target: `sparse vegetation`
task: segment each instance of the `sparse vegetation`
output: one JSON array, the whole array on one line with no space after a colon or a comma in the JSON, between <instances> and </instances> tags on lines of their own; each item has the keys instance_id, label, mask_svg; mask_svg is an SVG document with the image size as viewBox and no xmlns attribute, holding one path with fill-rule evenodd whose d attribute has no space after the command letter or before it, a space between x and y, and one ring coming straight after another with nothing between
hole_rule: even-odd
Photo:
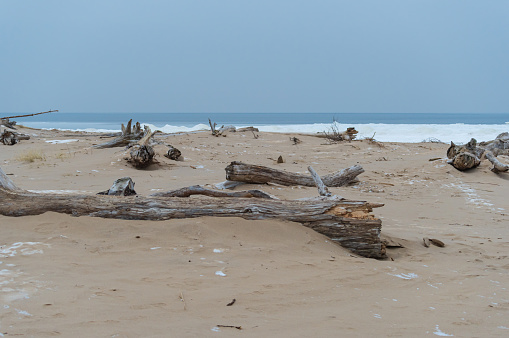
<instances>
[{"instance_id":1,"label":"sparse vegetation","mask_svg":"<svg viewBox=\"0 0 509 338\"><path fill-rule=\"evenodd\" d=\"M328 132L324 131L323 133L328 142L332 144L337 143L343 141L347 141L349 142L355 139L356 135L358 132L352 127L346 129L348 130L344 131L340 131L338 127L337 121L333 118L333 122Z\"/></svg>"},{"instance_id":2,"label":"sparse vegetation","mask_svg":"<svg viewBox=\"0 0 509 338\"><path fill-rule=\"evenodd\" d=\"M62 152L57 154L56 153L55 158L59 159L63 161L65 159L67 159L71 157L71 154L69 152L67 153Z\"/></svg>"},{"instance_id":3,"label":"sparse vegetation","mask_svg":"<svg viewBox=\"0 0 509 338\"><path fill-rule=\"evenodd\" d=\"M32 150L28 150L20 154L16 157L16 160L23 162L31 163L36 161L38 160L43 161L47 160L44 154L41 150L33 149Z\"/></svg>"},{"instance_id":4,"label":"sparse vegetation","mask_svg":"<svg viewBox=\"0 0 509 338\"><path fill-rule=\"evenodd\" d=\"M365 140L370 144L378 146L380 148L385 148L385 145L381 142L377 141L374 137L376 133L377 132L375 132L372 137L366 137L362 140Z\"/></svg>"}]
</instances>

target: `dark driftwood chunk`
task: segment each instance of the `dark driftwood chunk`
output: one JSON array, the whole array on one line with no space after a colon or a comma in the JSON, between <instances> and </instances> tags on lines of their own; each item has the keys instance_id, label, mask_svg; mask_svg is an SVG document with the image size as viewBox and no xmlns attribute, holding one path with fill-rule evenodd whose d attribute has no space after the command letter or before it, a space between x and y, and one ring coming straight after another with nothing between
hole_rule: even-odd
<instances>
[{"instance_id":1,"label":"dark driftwood chunk","mask_svg":"<svg viewBox=\"0 0 509 338\"><path fill-rule=\"evenodd\" d=\"M4 130L0 136L0 141L5 145L13 145L17 143L18 143L18 139L15 133L7 130Z\"/></svg>"},{"instance_id":2,"label":"dark driftwood chunk","mask_svg":"<svg viewBox=\"0 0 509 338\"><path fill-rule=\"evenodd\" d=\"M178 161L181 157L181 151L174 147L170 145L166 145L169 147L168 151L164 156L172 160Z\"/></svg>"},{"instance_id":3,"label":"dark driftwood chunk","mask_svg":"<svg viewBox=\"0 0 509 338\"><path fill-rule=\"evenodd\" d=\"M155 153L152 147L148 145L141 145L137 144L132 147L130 151L130 157L126 160L135 167L139 169L144 168L151 164L154 157Z\"/></svg>"}]
</instances>

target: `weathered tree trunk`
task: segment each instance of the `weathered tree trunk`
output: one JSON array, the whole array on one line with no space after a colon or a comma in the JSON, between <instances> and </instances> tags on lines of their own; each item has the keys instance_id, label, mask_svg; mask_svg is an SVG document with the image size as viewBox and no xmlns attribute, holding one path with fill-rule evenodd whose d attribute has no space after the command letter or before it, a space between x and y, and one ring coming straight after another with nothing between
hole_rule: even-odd
<instances>
[{"instance_id":1,"label":"weathered tree trunk","mask_svg":"<svg viewBox=\"0 0 509 338\"><path fill-rule=\"evenodd\" d=\"M153 159L155 155L153 148L148 144L150 140L157 131L152 132L149 127L145 127L145 134L141 140L136 144L131 147L129 153L130 156L125 159L137 169L141 169L146 167L153 163Z\"/></svg>"},{"instance_id":2,"label":"weathered tree trunk","mask_svg":"<svg viewBox=\"0 0 509 338\"><path fill-rule=\"evenodd\" d=\"M279 170L273 169L263 166L247 164L235 161L225 168L227 180L258 184L263 184L269 182L287 186L299 185L306 186L315 186L315 182L311 176L295 173L291 173ZM324 184L329 187L338 187L346 185L356 178L360 174L365 171L360 165L355 165L334 173L323 176L321 178Z\"/></svg>"},{"instance_id":3,"label":"weathered tree trunk","mask_svg":"<svg viewBox=\"0 0 509 338\"><path fill-rule=\"evenodd\" d=\"M381 221L371 214L373 208L383 206L360 201L352 201L335 198L320 198L291 201L266 199L197 197L191 198L165 197L128 197L46 194L40 194L19 190L0 168L0 215L11 216L37 215L48 211L69 214L76 216L86 216L121 219L156 220L164 220L176 218L191 218L204 216L239 217L252 220L265 219L277 219L298 222L323 234L355 253L365 257L378 258L385 258L385 248L380 239Z\"/></svg>"},{"instance_id":4,"label":"weathered tree trunk","mask_svg":"<svg viewBox=\"0 0 509 338\"><path fill-rule=\"evenodd\" d=\"M447 149L447 155L449 159L448 163L452 165L457 169L462 171L474 168L480 165L482 157L484 157L490 161L494 166L491 170L496 173L501 172L505 172L509 170L509 165L501 163L496 157L499 155L509 155L509 133L506 132L498 135L496 139L488 142L482 142L478 145L476 140L473 137L467 144L458 146L451 142L451 146Z\"/></svg>"},{"instance_id":5,"label":"weathered tree trunk","mask_svg":"<svg viewBox=\"0 0 509 338\"><path fill-rule=\"evenodd\" d=\"M150 165L155 155L155 153L152 147L148 145L135 145L130 148L130 156L126 159L132 166L138 169L144 168Z\"/></svg>"},{"instance_id":6,"label":"weathered tree trunk","mask_svg":"<svg viewBox=\"0 0 509 338\"><path fill-rule=\"evenodd\" d=\"M121 126L122 130L121 135L110 141L100 144L92 146L93 148L97 148L101 149L104 148L121 147L126 146L130 144L143 138L147 133L147 126L143 131L139 122L137 122L132 128L132 118L128 123L126 128L123 123Z\"/></svg>"}]
</instances>

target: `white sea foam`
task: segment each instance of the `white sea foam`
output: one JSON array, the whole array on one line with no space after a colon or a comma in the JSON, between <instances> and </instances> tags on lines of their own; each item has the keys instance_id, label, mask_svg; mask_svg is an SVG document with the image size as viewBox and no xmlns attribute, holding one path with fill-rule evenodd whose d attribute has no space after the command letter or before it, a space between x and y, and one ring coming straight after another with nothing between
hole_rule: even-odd
<instances>
[{"instance_id":1,"label":"white sea foam","mask_svg":"<svg viewBox=\"0 0 509 338\"><path fill-rule=\"evenodd\" d=\"M439 336L455 336L452 334L448 334L444 332L439 329L439 325L436 325L436 331L432 332L436 335Z\"/></svg>"},{"instance_id":2,"label":"white sea foam","mask_svg":"<svg viewBox=\"0 0 509 338\"><path fill-rule=\"evenodd\" d=\"M452 141L456 143L467 143L473 136L478 142L494 139L498 134L508 131L508 125L478 125L456 124L345 124L335 123L337 130L345 130L349 127L355 127L358 132L357 139L374 136L375 139L382 142L406 142L415 143L430 139L438 140L448 143ZM271 125L255 125L253 126L264 132L287 133L304 133L313 134L326 131L330 132L332 124L316 123L318 124ZM193 127L183 127L168 125L162 127L158 127L149 124L152 130L159 130L165 133L188 132L210 129L207 125L199 124ZM239 128L248 126L236 126Z\"/></svg>"},{"instance_id":3,"label":"white sea foam","mask_svg":"<svg viewBox=\"0 0 509 338\"><path fill-rule=\"evenodd\" d=\"M430 139L435 140L439 140L446 143L452 141L456 143L466 143L473 137L480 142L494 139L500 133L509 131L508 123L504 124L495 125L491 124L465 124L461 123L451 124L385 124L379 123L357 124L347 124L335 123L335 127L340 131L345 130L349 127L355 127L358 132L357 139L374 136L375 139L382 142L406 142L415 143ZM303 133L312 134L322 132L331 132L332 123L316 123L309 124L251 125L264 132L287 133ZM191 127L173 125L167 124L163 126L146 123L142 123L142 125L147 125L153 130L159 130L164 133L193 132L207 130L211 129L205 124L197 124ZM65 129L67 130L93 132L96 133L107 133L120 132L120 129L104 129L86 128L84 129ZM237 128L247 127L247 125L236 125Z\"/></svg>"}]
</instances>

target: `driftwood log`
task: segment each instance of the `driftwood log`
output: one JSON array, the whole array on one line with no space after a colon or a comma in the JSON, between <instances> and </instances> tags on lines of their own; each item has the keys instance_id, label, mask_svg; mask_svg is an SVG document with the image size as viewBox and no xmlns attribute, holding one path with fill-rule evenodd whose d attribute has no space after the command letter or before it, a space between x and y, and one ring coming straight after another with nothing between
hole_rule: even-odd
<instances>
[{"instance_id":1,"label":"driftwood log","mask_svg":"<svg viewBox=\"0 0 509 338\"><path fill-rule=\"evenodd\" d=\"M385 258L385 247L380 238L381 221L371 214L373 208L382 206L382 204L373 204L365 202L323 197L305 200L288 201L284 200L233 197L229 198L219 198L198 196L193 198L167 197L150 197L130 196L124 197L93 195L69 195L38 193L21 190L0 170L0 214L7 216L39 215L48 211L69 214L75 216L86 216L121 219L154 220L164 220L176 218L191 218L204 216L239 217L252 220L265 219L277 219L297 222L329 237L333 241L364 257Z\"/></svg>"},{"instance_id":2,"label":"driftwood log","mask_svg":"<svg viewBox=\"0 0 509 338\"><path fill-rule=\"evenodd\" d=\"M509 155L509 133L505 132L497 136L495 140L485 142L477 143L476 139L472 138L469 142L464 145L457 145L452 142L447 151L447 156L450 160L447 162L457 169L462 171L474 168L480 165L481 161L485 158L489 160L493 165L492 171L496 173L501 172L505 172L509 170L509 165L501 162L497 157L499 155Z\"/></svg>"},{"instance_id":3,"label":"driftwood log","mask_svg":"<svg viewBox=\"0 0 509 338\"><path fill-rule=\"evenodd\" d=\"M291 173L262 166L247 164L235 161L225 168L227 180L258 184L273 183L288 186L298 185L307 186L315 186L315 182L311 176L297 173ZM320 177L324 184L329 187L338 187L346 185L352 181L360 174L365 171L360 165L355 165L337 172Z\"/></svg>"},{"instance_id":4,"label":"driftwood log","mask_svg":"<svg viewBox=\"0 0 509 338\"><path fill-rule=\"evenodd\" d=\"M121 125L122 130L121 134L112 140L101 144L94 145L93 148L97 148L100 149L104 148L121 147L126 146L132 143L136 143L137 141L142 139L144 136L148 134L150 129L146 126L142 130L140 123L136 122L134 126L132 126L132 118L127 124L127 126Z\"/></svg>"}]
</instances>

